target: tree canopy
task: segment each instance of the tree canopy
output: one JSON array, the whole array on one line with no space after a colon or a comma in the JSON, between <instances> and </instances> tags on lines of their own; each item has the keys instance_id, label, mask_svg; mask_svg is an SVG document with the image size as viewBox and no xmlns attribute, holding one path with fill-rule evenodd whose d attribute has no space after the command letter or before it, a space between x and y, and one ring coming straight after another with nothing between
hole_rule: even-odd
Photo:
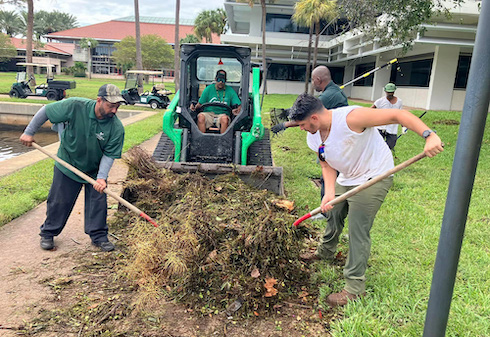
<instances>
[{"instance_id":1,"label":"tree canopy","mask_svg":"<svg viewBox=\"0 0 490 337\"><path fill-rule=\"evenodd\" d=\"M17 51L15 47L11 42L9 36L8 36L4 34L0 34L0 62L4 62L9 60L12 58L16 57L17 53Z\"/></svg>"},{"instance_id":2,"label":"tree canopy","mask_svg":"<svg viewBox=\"0 0 490 337\"><path fill-rule=\"evenodd\" d=\"M202 41L195 35L193 34L186 34L186 37L180 39L180 44L187 43L198 43Z\"/></svg>"},{"instance_id":3,"label":"tree canopy","mask_svg":"<svg viewBox=\"0 0 490 337\"><path fill-rule=\"evenodd\" d=\"M349 21L352 28L360 28L370 39L376 39L382 45L390 45L403 44L405 49L410 47L411 43L416 37L418 33L423 33L424 28L419 25L426 23L430 23L431 19L440 15L450 16L448 8L444 6L444 2L454 6L460 5L465 0L452 0L448 1L438 0L342 0L340 9Z\"/></svg>"},{"instance_id":4,"label":"tree canopy","mask_svg":"<svg viewBox=\"0 0 490 337\"><path fill-rule=\"evenodd\" d=\"M11 37L18 34L23 32L22 23L21 25L22 20L20 16L17 12L13 11L8 11L0 10L0 30L4 33Z\"/></svg>"},{"instance_id":5,"label":"tree canopy","mask_svg":"<svg viewBox=\"0 0 490 337\"><path fill-rule=\"evenodd\" d=\"M201 40L204 38L207 42L212 42L212 33L219 35L226 32L227 23L227 19L226 12L222 9L217 9L215 10L204 10L198 14L195 20L194 25L194 31L196 36Z\"/></svg>"},{"instance_id":6,"label":"tree canopy","mask_svg":"<svg viewBox=\"0 0 490 337\"><path fill-rule=\"evenodd\" d=\"M144 70L160 69L172 66L174 54L172 48L164 39L157 35L150 34L141 36L142 60ZM118 66L129 69L135 65L136 51L136 41L134 36L128 36L113 45L117 49L113 52L113 56Z\"/></svg>"}]
</instances>

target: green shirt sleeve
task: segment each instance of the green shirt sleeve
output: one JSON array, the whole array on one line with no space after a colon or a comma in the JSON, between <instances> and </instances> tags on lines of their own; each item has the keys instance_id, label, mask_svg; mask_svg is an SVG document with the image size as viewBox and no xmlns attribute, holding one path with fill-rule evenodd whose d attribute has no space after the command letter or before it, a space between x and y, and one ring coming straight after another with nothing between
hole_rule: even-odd
<instances>
[{"instance_id":1,"label":"green shirt sleeve","mask_svg":"<svg viewBox=\"0 0 490 337\"><path fill-rule=\"evenodd\" d=\"M114 130L112 135L111 133L111 137L103 149L103 154L108 157L115 159L121 158L122 152L125 133L124 128L119 119L114 125Z\"/></svg>"},{"instance_id":2,"label":"green shirt sleeve","mask_svg":"<svg viewBox=\"0 0 490 337\"><path fill-rule=\"evenodd\" d=\"M72 117L73 109L70 108L72 103L70 99L66 99L61 101L49 104L45 106L46 114L50 122L54 124L69 121Z\"/></svg>"},{"instance_id":3,"label":"green shirt sleeve","mask_svg":"<svg viewBox=\"0 0 490 337\"><path fill-rule=\"evenodd\" d=\"M236 105L241 105L241 101L237 94L233 88L229 87L231 95L231 106Z\"/></svg>"},{"instance_id":4,"label":"green shirt sleeve","mask_svg":"<svg viewBox=\"0 0 490 337\"><path fill-rule=\"evenodd\" d=\"M210 89L211 85L209 86L207 86L203 91L201 97L200 97L198 102L201 104L208 103L210 99L209 95L210 91ZM212 84L213 86L215 85L213 84Z\"/></svg>"}]
</instances>

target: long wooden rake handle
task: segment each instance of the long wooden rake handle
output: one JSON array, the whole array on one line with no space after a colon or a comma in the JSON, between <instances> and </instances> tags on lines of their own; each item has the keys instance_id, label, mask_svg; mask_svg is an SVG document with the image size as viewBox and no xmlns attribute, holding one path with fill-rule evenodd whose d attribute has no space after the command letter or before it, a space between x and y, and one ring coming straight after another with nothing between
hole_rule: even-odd
<instances>
[{"instance_id":1,"label":"long wooden rake handle","mask_svg":"<svg viewBox=\"0 0 490 337\"><path fill-rule=\"evenodd\" d=\"M327 205L334 205L339 203L367 188L395 173L402 170L412 164L427 156L423 152L396 166L382 174L375 177L347 192L339 196L327 203ZM294 222L293 226L298 226L302 222L307 219L321 212L321 207L319 207L306 214Z\"/></svg>"},{"instance_id":2,"label":"long wooden rake handle","mask_svg":"<svg viewBox=\"0 0 490 337\"><path fill-rule=\"evenodd\" d=\"M95 180L70 164L61 159L57 156L52 154L36 143L34 141L31 145L43 153L56 161L77 175L91 184L93 185L97 182ZM152 224L156 227L158 227L157 223L149 216L138 208L108 189L107 187L102 191L108 195L109 195L120 203L146 220Z\"/></svg>"}]
</instances>

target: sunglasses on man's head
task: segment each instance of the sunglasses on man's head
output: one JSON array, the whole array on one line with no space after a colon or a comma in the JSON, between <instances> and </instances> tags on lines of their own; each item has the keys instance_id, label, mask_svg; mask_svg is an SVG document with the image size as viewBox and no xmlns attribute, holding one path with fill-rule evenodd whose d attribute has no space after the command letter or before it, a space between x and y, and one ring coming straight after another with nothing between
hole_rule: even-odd
<instances>
[{"instance_id":1,"label":"sunglasses on man's head","mask_svg":"<svg viewBox=\"0 0 490 337\"><path fill-rule=\"evenodd\" d=\"M323 144L322 143L319 147L318 152L318 156L319 160L325 162L325 145Z\"/></svg>"}]
</instances>

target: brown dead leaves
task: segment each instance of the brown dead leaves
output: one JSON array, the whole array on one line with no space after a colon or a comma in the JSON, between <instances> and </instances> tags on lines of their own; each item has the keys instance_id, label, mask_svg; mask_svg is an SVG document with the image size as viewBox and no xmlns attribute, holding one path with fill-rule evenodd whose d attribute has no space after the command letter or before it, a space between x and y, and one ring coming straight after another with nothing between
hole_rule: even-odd
<instances>
[{"instance_id":1,"label":"brown dead leaves","mask_svg":"<svg viewBox=\"0 0 490 337\"><path fill-rule=\"evenodd\" d=\"M271 200L271 203L277 207L283 209L287 210L288 212L292 212L294 209L294 201L290 201L285 199L276 200L278 199L274 200Z\"/></svg>"},{"instance_id":2,"label":"brown dead leaves","mask_svg":"<svg viewBox=\"0 0 490 337\"><path fill-rule=\"evenodd\" d=\"M273 278L266 278L266 282L265 282L264 286L266 289L265 297L271 297L275 296L278 292L278 290L274 288L274 284L275 286L277 284L277 280Z\"/></svg>"}]
</instances>

